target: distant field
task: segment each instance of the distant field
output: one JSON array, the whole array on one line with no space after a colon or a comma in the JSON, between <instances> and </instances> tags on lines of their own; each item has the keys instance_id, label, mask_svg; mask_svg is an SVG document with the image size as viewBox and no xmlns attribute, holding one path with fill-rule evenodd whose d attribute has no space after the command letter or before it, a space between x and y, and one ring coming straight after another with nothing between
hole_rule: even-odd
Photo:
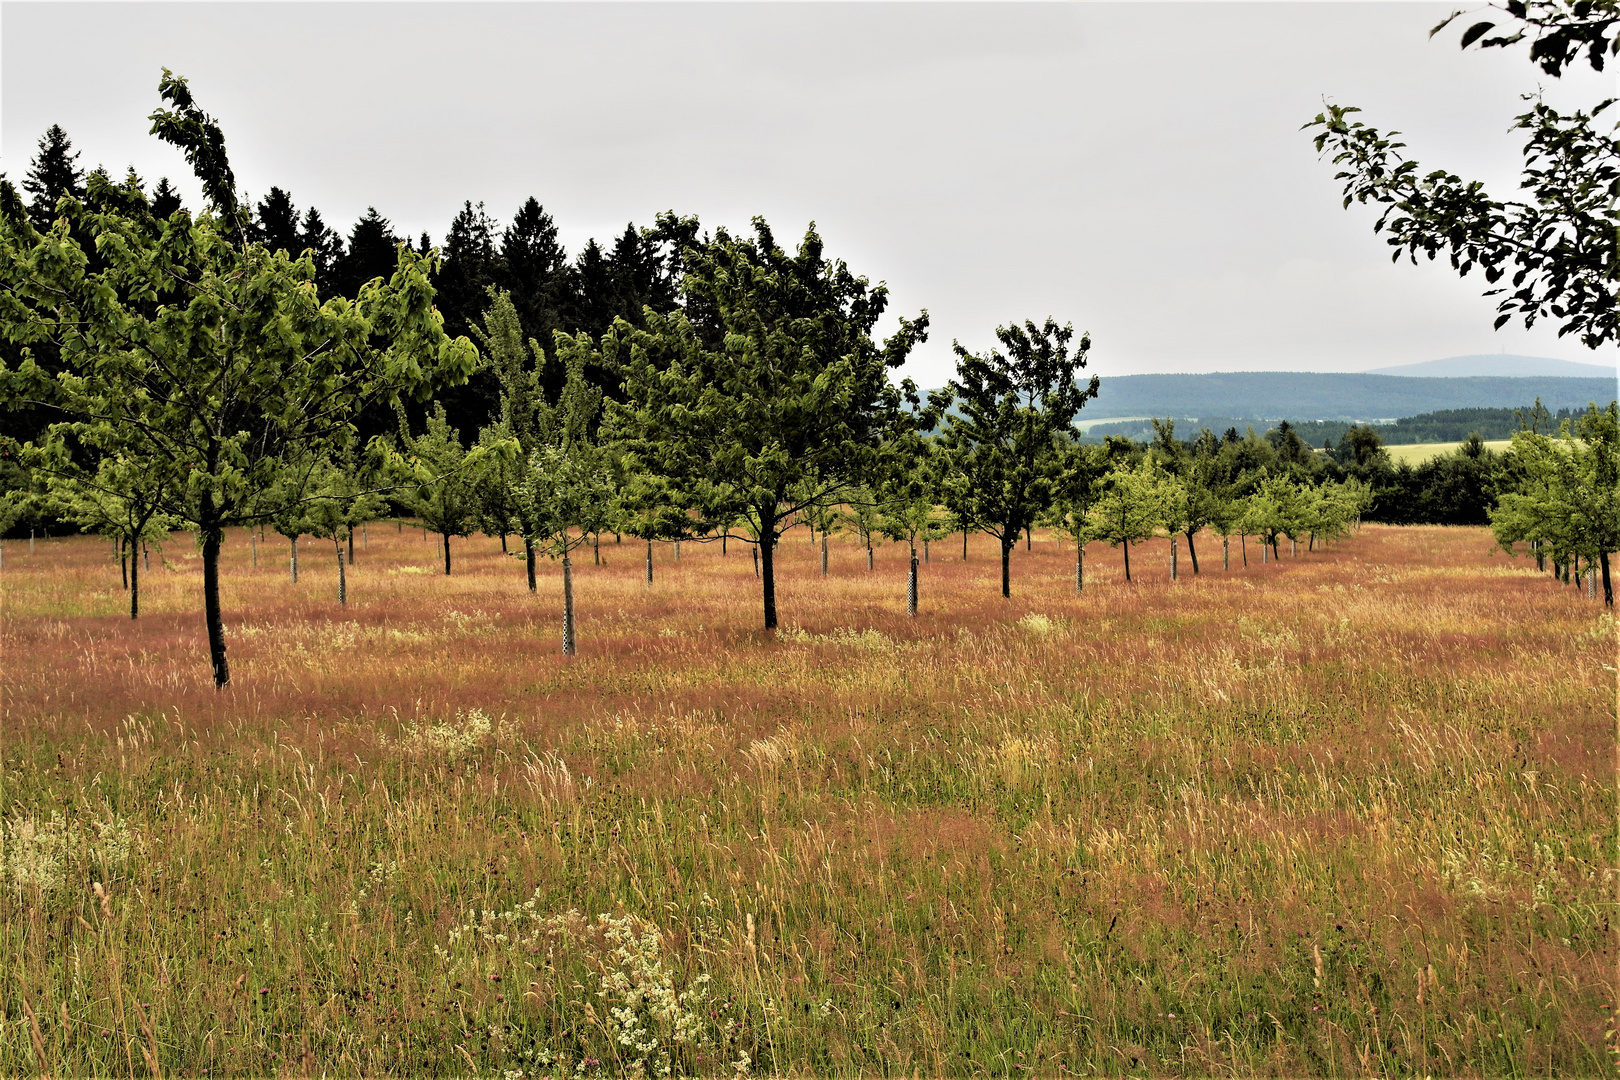
<instances>
[{"instance_id":1,"label":"distant field","mask_svg":"<svg viewBox=\"0 0 1620 1080\"><path fill-rule=\"evenodd\" d=\"M1462 445L1462 442L1439 442L1390 445L1385 447L1393 461L1399 464L1403 462L1416 465L1433 458L1452 452ZM1486 448L1498 452L1506 450L1510 445L1510 440L1488 440L1484 442Z\"/></svg>"},{"instance_id":2,"label":"distant field","mask_svg":"<svg viewBox=\"0 0 1620 1080\"><path fill-rule=\"evenodd\" d=\"M213 691L203 646L199 557L186 536L153 558L137 623L102 540L10 541L0 576L0 1076L484 1077L779 1076L1609 1076L1615 961L1614 623L1600 603L1497 551L1485 529L1372 526L1326 549L1259 563L1259 548L1199 537L1200 574L1169 582L1166 540L1136 548L1127 585L1117 549L1089 546L1085 594L1074 595L1074 548L1049 539L1013 553L1013 600L1001 600L996 549L984 538L933 543L916 619L905 616L905 548L836 542L826 578L806 533L789 534L777 552L783 632L765 633L748 549L658 545L651 589L638 543L576 554L581 652L559 656L560 583L553 563L531 597L521 567L488 538L454 541L455 575L446 578L432 538L375 524L348 575L351 604L338 607L333 546L307 544L299 584L287 582L285 543L227 539L221 582L234 682Z\"/></svg>"}]
</instances>

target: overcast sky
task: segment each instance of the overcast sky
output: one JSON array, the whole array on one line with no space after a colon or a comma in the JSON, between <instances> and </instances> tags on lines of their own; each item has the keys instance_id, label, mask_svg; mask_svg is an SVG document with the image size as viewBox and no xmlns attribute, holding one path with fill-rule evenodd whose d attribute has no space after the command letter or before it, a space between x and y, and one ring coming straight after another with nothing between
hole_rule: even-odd
<instances>
[{"instance_id":1,"label":"overcast sky","mask_svg":"<svg viewBox=\"0 0 1620 1080\"><path fill-rule=\"evenodd\" d=\"M46 126L61 123L87 163L172 177L198 202L183 159L145 134L162 65L188 77L201 105L220 119L240 184L255 196L278 184L344 232L372 204L403 233L441 238L462 200L482 201L502 221L531 193L554 215L570 252L670 208L737 229L762 214L785 241L815 220L831 253L890 289L896 312L931 311L933 335L907 368L924 385L940 384L952 368L951 339L984 348L998 323L1050 315L1093 333L1093 371L1354 370L1497 350L1613 364L1614 349L1595 355L1548 329L1490 331L1494 308L1478 275L1460 282L1446 265L1392 265L1367 208L1340 209L1339 186L1301 128L1330 99L1363 106L1368 122L1401 130L1419 161L1485 180L1503 198L1516 186L1521 138L1507 127L1540 84L1556 102L1587 105L1614 91L1612 76L1539 77L1520 51L1460 52L1455 31L1426 37L1451 3L708 5L660 4L5 4L0 7L0 167L19 180Z\"/></svg>"}]
</instances>

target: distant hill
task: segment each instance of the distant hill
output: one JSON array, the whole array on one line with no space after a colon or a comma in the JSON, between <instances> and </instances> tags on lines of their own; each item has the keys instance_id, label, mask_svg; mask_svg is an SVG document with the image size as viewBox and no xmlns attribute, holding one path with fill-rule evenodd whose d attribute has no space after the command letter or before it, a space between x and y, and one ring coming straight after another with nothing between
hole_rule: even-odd
<instances>
[{"instance_id":1,"label":"distant hill","mask_svg":"<svg viewBox=\"0 0 1620 1080\"><path fill-rule=\"evenodd\" d=\"M1394 423L1375 425L1385 444L1420 444L1453 445L1476 433L1489 442L1506 440L1520 427L1521 408L1446 410L1397 419ZM1282 420L1259 422L1247 418L1200 415L1195 422L1184 417L1173 417L1176 436L1184 441L1194 439L1201 430L1207 429L1220 436L1230 427L1241 434L1250 427L1263 434ZM1151 419L1095 422L1086 431L1086 438L1097 443L1109 436L1122 436L1140 442L1150 442L1156 435ZM1289 420L1295 430L1310 446L1336 445L1352 424L1341 420ZM1560 422L1578 416L1582 410L1551 410L1546 430L1556 430Z\"/></svg>"},{"instance_id":2,"label":"distant hill","mask_svg":"<svg viewBox=\"0 0 1620 1080\"><path fill-rule=\"evenodd\" d=\"M1192 417L1212 416L1266 419L1362 421L1403 417L1449 409L1525 407L1539 397L1548 409L1583 409L1589 401L1606 404L1617 396L1617 380L1612 372L1605 378L1574 378L1553 376L1448 378L1359 373L1238 372L1203 374L1154 374L1102 377L1099 398L1086 406L1087 419L1152 416Z\"/></svg>"},{"instance_id":3,"label":"distant hill","mask_svg":"<svg viewBox=\"0 0 1620 1080\"><path fill-rule=\"evenodd\" d=\"M1549 358L1502 354L1485 354L1453 357L1416 363L1371 369L1366 373L1408 377L1533 377L1546 376L1576 378L1615 378L1615 367Z\"/></svg>"}]
</instances>

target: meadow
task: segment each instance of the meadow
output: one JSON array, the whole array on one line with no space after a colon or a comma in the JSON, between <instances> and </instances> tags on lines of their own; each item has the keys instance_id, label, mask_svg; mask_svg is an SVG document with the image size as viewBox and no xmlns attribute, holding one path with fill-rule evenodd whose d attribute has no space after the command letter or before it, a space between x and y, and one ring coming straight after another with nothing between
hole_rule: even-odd
<instances>
[{"instance_id":1,"label":"meadow","mask_svg":"<svg viewBox=\"0 0 1620 1080\"><path fill-rule=\"evenodd\" d=\"M1419 443L1387 445L1385 449L1395 464L1408 464L1416 466L1434 458L1453 453L1465 444L1459 441L1455 442ZM1498 453L1502 453L1508 450L1512 440L1486 440L1483 445L1489 450Z\"/></svg>"},{"instance_id":2,"label":"meadow","mask_svg":"<svg viewBox=\"0 0 1620 1080\"><path fill-rule=\"evenodd\" d=\"M454 540L455 574L418 529L373 523L348 573L349 605L338 607L332 545L306 542L298 584L287 581L285 540L230 534L222 561L233 683L211 688L201 618L200 559L183 535L153 557L136 623L103 540L7 541L0 587L4 706L0 830L0 1074L244 1076L913 1075L1612 1075L1616 960L1615 633L1603 607L1492 548L1484 529L1368 526L1329 548L1261 564L1255 543L1223 573L1219 538L1200 537L1201 574L1168 581L1165 540L1136 548L1127 585L1116 550L1090 545L1084 594L1073 593L1073 548L1040 534L1013 555L1013 599L1002 601L992 542L936 541L921 572L921 614L905 616L905 548L834 540L829 577L802 530L779 548L780 633L764 632L748 549L658 544L650 589L637 542L576 557L581 654L560 656L560 573L545 563L537 597L493 539Z\"/></svg>"}]
</instances>

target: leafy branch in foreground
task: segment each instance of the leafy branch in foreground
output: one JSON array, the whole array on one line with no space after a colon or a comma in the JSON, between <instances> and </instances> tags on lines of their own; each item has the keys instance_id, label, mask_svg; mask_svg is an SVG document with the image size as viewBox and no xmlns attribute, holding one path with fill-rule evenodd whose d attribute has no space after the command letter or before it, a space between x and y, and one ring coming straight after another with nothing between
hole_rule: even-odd
<instances>
[{"instance_id":1,"label":"leafy branch in foreground","mask_svg":"<svg viewBox=\"0 0 1620 1080\"><path fill-rule=\"evenodd\" d=\"M1479 266L1491 287L1484 295L1498 297L1496 329L1519 316L1527 328L1543 317L1559 320L1559 335L1573 334L1594 349L1617 338L1616 290L1620 275L1620 139L1600 121L1615 99L1601 100L1589 110L1564 114L1536 96L1529 110L1515 118L1513 129L1526 132L1520 200L1495 200L1482 184L1443 170L1423 172L1418 162L1405 156L1396 131L1384 132L1350 117L1360 109L1330 104L1303 128L1316 129L1315 148L1341 168L1334 179L1344 181L1344 205L1373 202L1385 207L1373 228L1386 237L1397 261L1404 252L1413 263L1421 250L1431 261L1444 252L1461 277ZM1530 55L1554 76L1584 48L1594 69L1602 70L1604 53L1614 53L1615 3L1526 3L1515 1L1505 11L1537 34ZM1483 39L1494 24L1481 21L1464 33L1463 44L1506 45L1523 39L1525 32Z\"/></svg>"}]
</instances>

